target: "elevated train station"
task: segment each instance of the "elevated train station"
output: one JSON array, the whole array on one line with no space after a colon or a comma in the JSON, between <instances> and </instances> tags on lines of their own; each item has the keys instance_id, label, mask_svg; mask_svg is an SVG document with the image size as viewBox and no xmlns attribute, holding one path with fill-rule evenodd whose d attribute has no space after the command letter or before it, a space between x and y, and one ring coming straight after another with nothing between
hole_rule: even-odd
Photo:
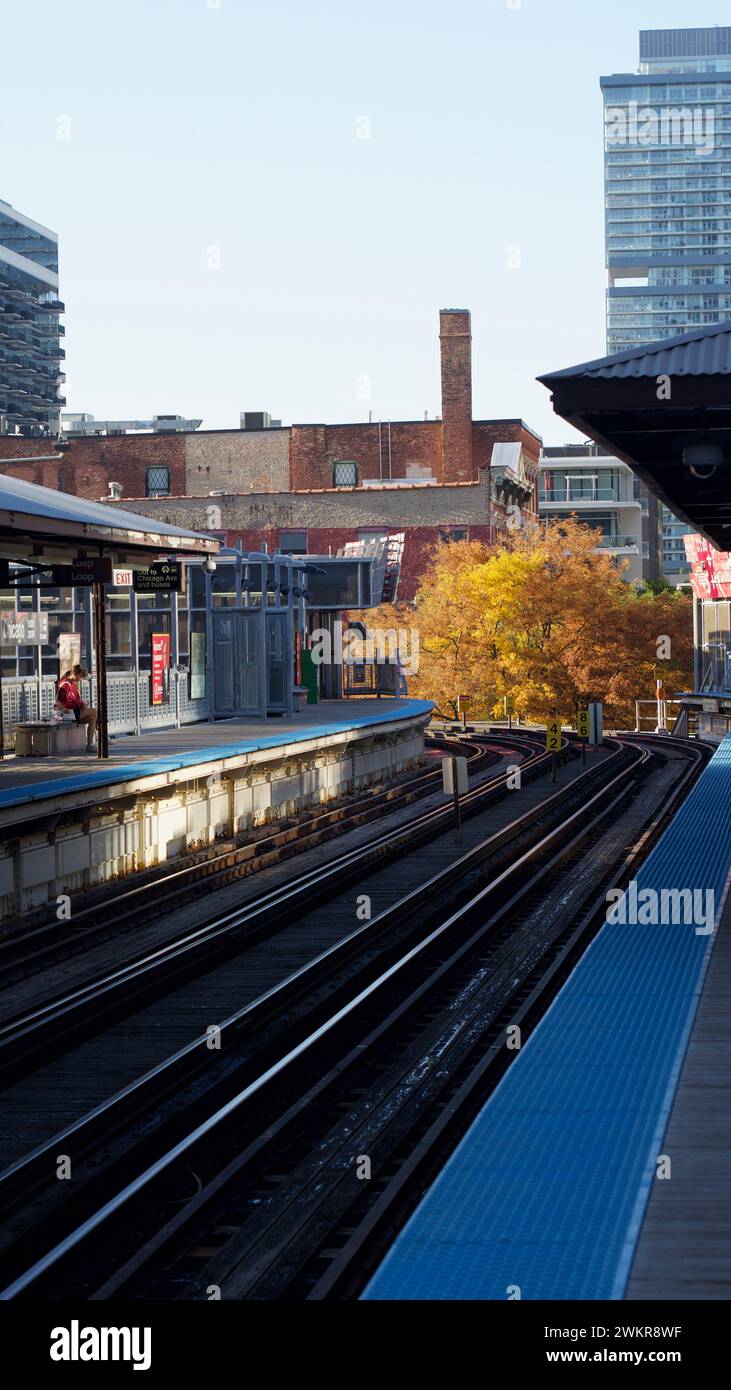
<instances>
[{"instance_id":1,"label":"elevated train station","mask_svg":"<svg viewBox=\"0 0 731 1390\"><path fill-rule=\"evenodd\" d=\"M407 697L397 664L384 676L363 664L322 680L308 658L313 621L331 639L342 614L382 596L381 555L283 556L221 548L210 538L138 518L73 500L9 482L0 513L4 595L19 635L3 669L6 756L0 767L0 952L18 972L19 1004L0 1024L0 1064L8 1112L18 1123L0 1169L0 1296L189 1299L302 1299L524 1301L722 1300L731 1297L731 1053L729 959L731 936L731 640L723 560L705 557L695 596L696 674L672 736L628 732L584 734L510 727L430 728L433 705ZM731 544L731 426L726 398L731 369L731 330L718 329L545 376L557 413L635 468L661 499L700 530L700 545L720 558ZM10 747L24 726L51 720L59 637L73 638L91 670L87 697L100 702L100 673L109 691L103 756L17 756ZM45 1182L43 1163L62 1143L79 1151L80 1214ZM58 897L70 900L93 966L41 916ZM59 583L86 558L109 559L122 583ZM157 563L179 566L177 586L154 593L133 574ZM67 540L47 533L74 521L73 508L88 508ZM166 661L155 667L153 639L163 635Z\"/></svg>"}]
</instances>

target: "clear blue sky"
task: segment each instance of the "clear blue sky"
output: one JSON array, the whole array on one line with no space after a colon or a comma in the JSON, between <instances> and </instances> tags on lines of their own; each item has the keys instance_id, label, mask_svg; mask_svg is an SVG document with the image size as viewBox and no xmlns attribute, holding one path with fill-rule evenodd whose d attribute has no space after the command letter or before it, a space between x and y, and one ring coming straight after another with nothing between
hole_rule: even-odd
<instances>
[{"instance_id":1,"label":"clear blue sky","mask_svg":"<svg viewBox=\"0 0 731 1390\"><path fill-rule=\"evenodd\" d=\"M356 4L331 0L111 0L36 0L4 7L0 196L59 233L66 330L68 409L121 418L176 411L203 418L205 428L236 426L240 409L265 409L286 422L351 420L420 418L439 412L438 308L458 305L472 310L475 416L524 416L551 444L570 437L534 376L604 352L602 115L598 75L637 68L639 29L728 23L727 5L675 0L525 0L516 8L501 0L375 0ZM505 266L510 246L520 247L520 269ZM361 117L370 120L371 139L356 138Z\"/></svg>"}]
</instances>

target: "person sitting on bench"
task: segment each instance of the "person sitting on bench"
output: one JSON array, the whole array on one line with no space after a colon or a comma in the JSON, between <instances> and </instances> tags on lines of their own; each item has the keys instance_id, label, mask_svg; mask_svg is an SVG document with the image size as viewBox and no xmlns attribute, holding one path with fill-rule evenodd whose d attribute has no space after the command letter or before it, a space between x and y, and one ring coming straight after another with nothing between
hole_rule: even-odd
<instances>
[{"instance_id":1,"label":"person sitting on bench","mask_svg":"<svg viewBox=\"0 0 731 1390\"><path fill-rule=\"evenodd\" d=\"M83 701L78 688L78 681L88 678L88 673L81 665L76 665L61 677L57 685L56 703L62 708L73 713L77 723L87 725L87 752L93 752L98 717L97 711Z\"/></svg>"}]
</instances>

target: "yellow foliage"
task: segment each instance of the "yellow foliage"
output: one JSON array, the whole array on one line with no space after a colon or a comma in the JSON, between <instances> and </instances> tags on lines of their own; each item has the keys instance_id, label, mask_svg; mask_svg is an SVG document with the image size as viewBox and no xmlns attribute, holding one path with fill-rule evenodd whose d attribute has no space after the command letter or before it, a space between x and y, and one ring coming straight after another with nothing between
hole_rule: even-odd
<instances>
[{"instance_id":1,"label":"yellow foliage","mask_svg":"<svg viewBox=\"0 0 731 1390\"><path fill-rule=\"evenodd\" d=\"M598 546L600 534L572 519L554 522L534 531L514 533L495 550L475 541L440 545L419 586L414 606L383 607L360 615L369 627L417 629L420 647L419 671L408 682L411 696L433 700L442 714L455 718L459 695L471 696L470 717L489 718L501 713L507 696L516 715L542 722L555 712L569 721L578 701L603 700L608 722L617 727L634 725L634 700L654 697L656 678L663 677L668 690L688 689L692 680L692 610L686 594L640 592L622 578L622 572ZM660 659L670 646L670 660Z\"/></svg>"}]
</instances>

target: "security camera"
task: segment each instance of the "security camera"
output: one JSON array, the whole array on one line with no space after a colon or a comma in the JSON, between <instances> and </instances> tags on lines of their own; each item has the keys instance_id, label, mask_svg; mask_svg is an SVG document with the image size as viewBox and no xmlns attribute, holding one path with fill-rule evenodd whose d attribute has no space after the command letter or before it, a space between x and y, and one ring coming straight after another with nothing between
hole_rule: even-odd
<instances>
[{"instance_id":1,"label":"security camera","mask_svg":"<svg viewBox=\"0 0 731 1390\"><path fill-rule=\"evenodd\" d=\"M683 462L689 469L693 477L699 480L707 480L713 477L723 461L723 449L718 445L705 441L700 441L693 444L687 445L683 451Z\"/></svg>"},{"instance_id":2,"label":"security camera","mask_svg":"<svg viewBox=\"0 0 731 1390\"><path fill-rule=\"evenodd\" d=\"M204 563L204 569L209 574L215 573L217 567L215 559L211 556L208 556Z\"/></svg>"}]
</instances>

